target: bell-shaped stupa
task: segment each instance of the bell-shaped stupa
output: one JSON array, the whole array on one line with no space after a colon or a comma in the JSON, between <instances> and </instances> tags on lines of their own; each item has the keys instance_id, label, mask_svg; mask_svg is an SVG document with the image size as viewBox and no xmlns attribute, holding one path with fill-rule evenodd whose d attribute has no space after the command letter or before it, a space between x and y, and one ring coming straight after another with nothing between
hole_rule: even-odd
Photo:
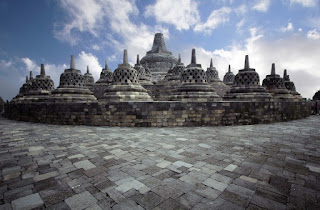
<instances>
[{"instance_id":1,"label":"bell-shaped stupa","mask_svg":"<svg viewBox=\"0 0 320 210\"><path fill-rule=\"evenodd\" d=\"M167 84L178 85L181 83L181 75L185 68L184 64L181 61L181 57L179 53L179 56L178 61L176 65L169 69L164 79L164 80Z\"/></svg>"},{"instance_id":2,"label":"bell-shaped stupa","mask_svg":"<svg viewBox=\"0 0 320 210\"><path fill-rule=\"evenodd\" d=\"M127 50L124 50L123 64L119 64L117 69L113 72L113 80L112 85L108 86L105 91L104 97L102 99L107 102L116 102L137 101L152 101L152 99L145 88L143 88L139 82L138 75L137 71L128 63L128 59Z\"/></svg>"},{"instance_id":3,"label":"bell-shaped stupa","mask_svg":"<svg viewBox=\"0 0 320 210\"><path fill-rule=\"evenodd\" d=\"M75 57L71 56L70 67L69 69L65 69L64 71L65 72L60 75L60 83L57 89L53 90L50 99L55 102L87 102L96 101L96 99L92 92L88 89L86 85L86 81L80 70L75 69L75 63L74 58Z\"/></svg>"},{"instance_id":4,"label":"bell-shaped stupa","mask_svg":"<svg viewBox=\"0 0 320 210\"><path fill-rule=\"evenodd\" d=\"M177 64L177 60L174 56L173 57L171 52L167 50L164 40L164 37L162 33L156 33L154 39L153 45L151 50L146 53L146 56L143 57L140 62L144 67L149 69L151 73L151 81L153 82L157 82L163 79L169 69Z\"/></svg>"},{"instance_id":5,"label":"bell-shaped stupa","mask_svg":"<svg viewBox=\"0 0 320 210\"><path fill-rule=\"evenodd\" d=\"M94 84L94 79L92 75L89 70L89 66L87 66L87 71L84 75L83 78L84 76L85 82L85 86L86 86L90 89Z\"/></svg>"},{"instance_id":6,"label":"bell-shaped stupa","mask_svg":"<svg viewBox=\"0 0 320 210\"><path fill-rule=\"evenodd\" d=\"M254 69L249 67L249 59L248 55L246 55L244 69L240 70L239 71L237 75L235 77L233 85L230 90L225 96L224 98L225 100L242 101L268 101L272 100L272 99L271 95L267 92L265 88L260 85L260 81L258 73Z\"/></svg>"},{"instance_id":7,"label":"bell-shaped stupa","mask_svg":"<svg viewBox=\"0 0 320 210\"><path fill-rule=\"evenodd\" d=\"M224 76L223 81L226 85L227 85L231 87L233 84L235 76L231 71L231 68L229 64L228 71Z\"/></svg>"},{"instance_id":8,"label":"bell-shaped stupa","mask_svg":"<svg viewBox=\"0 0 320 210\"><path fill-rule=\"evenodd\" d=\"M90 89L94 94L97 99L103 98L106 88L110 85L111 85L113 77L113 73L112 72L108 67L107 61L105 61L105 66L102 70L100 74L100 78L99 79Z\"/></svg>"},{"instance_id":9,"label":"bell-shaped stupa","mask_svg":"<svg viewBox=\"0 0 320 210\"><path fill-rule=\"evenodd\" d=\"M262 86L266 88L269 93L273 96L274 100L290 100L294 99L293 95L287 90L285 86L284 81L279 75L275 73L275 65L273 62L271 70L271 74L266 76L266 77L263 81Z\"/></svg>"},{"instance_id":10,"label":"bell-shaped stupa","mask_svg":"<svg viewBox=\"0 0 320 210\"><path fill-rule=\"evenodd\" d=\"M181 84L177 88L172 94L169 100L176 100L186 102L202 102L217 101L222 100L216 93L213 87L207 83L207 79L206 72L201 68L201 64L196 64L196 54L195 49L192 49L191 63L186 67L182 73Z\"/></svg>"},{"instance_id":11,"label":"bell-shaped stupa","mask_svg":"<svg viewBox=\"0 0 320 210\"><path fill-rule=\"evenodd\" d=\"M208 68L207 69L206 73L207 77L207 81L215 90L217 94L221 97L223 97L230 88L220 80L218 71L217 70L214 66L213 68L213 63L212 58L210 62L210 67Z\"/></svg>"},{"instance_id":12,"label":"bell-shaped stupa","mask_svg":"<svg viewBox=\"0 0 320 210\"><path fill-rule=\"evenodd\" d=\"M150 80L151 75L146 71L145 66L144 68L140 62L139 57L139 55L137 55L137 61L134 67L134 68L137 72L138 74L139 82L142 86L147 85L153 85L153 84Z\"/></svg>"},{"instance_id":13,"label":"bell-shaped stupa","mask_svg":"<svg viewBox=\"0 0 320 210\"><path fill-rule=\"evenodd\" d=\"M290 78L288 74L287 75L287 71L285 68L283 78L285 86L294 97L298 100L302 99L301 95L296 91L295 85L291 80L290 82Z\"/></svg>"}]
</instances>

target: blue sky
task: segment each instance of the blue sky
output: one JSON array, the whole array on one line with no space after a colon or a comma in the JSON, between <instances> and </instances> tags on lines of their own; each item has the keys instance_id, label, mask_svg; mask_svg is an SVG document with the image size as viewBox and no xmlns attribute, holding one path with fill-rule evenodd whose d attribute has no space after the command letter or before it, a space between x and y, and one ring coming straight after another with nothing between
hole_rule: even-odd
<instances>
[{"instance_id":1,"label":"blue sky","mask_svg":"<svg viewBox=\"0 0 320 210\"><path fill-rule=\"evenodd\" d=\"M244 57L247 53L250 57L250 64L259 73L261 82L271 70L271 64L276 62L276 72L282 76L284 68L288 70L291 80L295 82L297 90L305 97L312 97L315 92L320 89L320 0L166 0L30 0L26 1L16 0L0 0L0 97L11 100L18 92L30 70L36 75L40 73L40 64L45 63L46 73L52 77L57 88L60 75L69 64L70 55L74 55L76 59L76 67L84 73L87 65L97 80L106 59L113 71L121 61L123 49L128 49L129 60L133 65L137 54L143 57L147 51L151 49L154 33L160 32L164 34L167 47L177 57L180 52L185 65L190 63L191 48L196 48L198 62L205 70L209 64L211 57L218 70L221 80L227 69L229 63L234 73L243 67Z\"/></svg>"}]
</instances>

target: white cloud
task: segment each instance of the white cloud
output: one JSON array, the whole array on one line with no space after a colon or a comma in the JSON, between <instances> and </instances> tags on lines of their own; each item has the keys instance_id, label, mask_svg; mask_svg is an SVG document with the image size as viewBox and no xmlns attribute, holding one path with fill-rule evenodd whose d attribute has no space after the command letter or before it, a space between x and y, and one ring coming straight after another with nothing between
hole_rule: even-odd
<instances>
[{"instance_id":1,"label":"white cloud","mask_svg":"<svg viewBox=\"0 0 320 210\"><path fill-rule=\"evenodd\" d=\"M98 0L60 0L60 4L62 8L66 10L68 17L71 21L61 26L57 25L54 32L56 38L63 41L67 41L73 45L77 43L80 38L78 35L77 31L84 32L88 32L93 35L97 37L99 25L102 21L104 16L104 12Z\"/></svg>"},{"instance_id":2,"label":"white cloud","mask_svg":"<svg viewBox=\"0 0 320 210\"><path fill-rule=\"evenodd\" d=\"M299 28L298 31L301 32L304 30L301 28Z\"/></svg>"},{"instance_id":3,"label":"white cloud","mask_svg":"<svg viewBox=\"0 0 320 210\"><path fill-rule=\"evenodd\" d=\"M93 76L96 82L99 79L102 68L102 66L100 65L97 57L90 53L87 53L83 51L81 51L81 53L75 58L75 62L76 68L77 69L81 70L82 74L85 74L87 69L87 66L89 66L89 70L90 72Z\"/></svg>"},{"instance_id":4,"label":"white cloud","mask_svg":"<svg viewBox=\"0 0 320 210\"><path fill-rule=\"evenodd\" d=\"M38 72L39 72L41 71L37 69L41 67L37 67L36 63L29 58L23 58L21 59L24 64L25 64L27 71L33 71L33 73Z\"/></svg>"},{"instance_id":5,"label":"white cloud","mask_svg":"<svg viewBox=\"0 0 320 210\"><path fill-rule=\"evenodd\" d=\"M294 29L294 27L292 23L290 21L287 26L282 28L281 29L282 32L287 32L295 30Z\"/></svg>"},{"instance_id":6,"label":"white cloud","mask_svg":"<svg viewBox=\"0 0 320 210\"><path fill-rule=\"evenodd\" d=\"M238 15L243 15L247 13L247 9L248 10L246 5L244 4L241 5L234 9L234 12Z\"/></svg>"},{"instance_id":7,"label":"white cloud","mask_svg":"<svg viewBox=\"0 0 320 210\"><path fill-rule=\"evenodd\" d=\"M209 34L221 24L225 23L229 21L229 16L231 12L231 9L228 7L223 7L217 10L213 10L205 23L200 23L195 26L194 31L198 31L202 32L202 31Z\"/></svg>"},{"instance_id":8,"label":"white cloud","mask_svg":"<svg viewBox=\"0 0 320 210\"><path fill-rule=\"evenodd\" d=\"M254 10L261 12L267 12L271 4L271 1L269 0L259 0L255 2L257 3L251 8Z\"/></svg>"},{"instance_id":9,"label":"white cloud","mask_svg":"<svg viewBox=\"0 0 320 210\"><path fill-rule=\"evenodd\" d=\"M237 25L237 30L240 30L243 26L245 23L245 19L243 18L237 23L236 27Z\"/></svg>"},{"instance_id":10,"label":"white cloud","mask_svg":"<svg viewBox=\"0 0 320 210\"><path fill-rule=\"evenodd\" d=\"M151 48L155 32L160 32L164 33L165 37L169 37L169 30L159 25L153 26L148 26L142 23L135 23L132 19L136 18L139 13L139 11L134 1L128 0L89 0L88 3L81 4L76 0L60 0L60 5L69 15L71 21L64 24L61 30L56 31L56 34L60 36L59 39L68 41L70 44L74 44L80 41L79 31L83 33L87 32L97 38L98 42L109 46L117 52L119 62L122 62L122 53L123 49L128 49L129 62L135 63L136 59L136 54L140 54L141 57L145 55L145 52ZM95 44L91 45L94 50L103 50L102 46ZM87 10L88 4L93 4L90 7L88 13ZM110 30L106 34L106 24ZM86 15L79 15L86 12Z\"/></svg>"},{"instance_id":11,"label":"white cloud","mask_svg":"<svg viewBox=\"0 0 320 210\"><path fill-rule=\"evenodd\" d=\"M308 31L307 36L309 39L317 40L320 39L320 32L319 32L315 29Z\"/></svg>"},{"instance_id":12,"label":"white cloud","mask_svg":"<svg viewBox=\"0 0 320 210\"><path fill-rule=\"evenodd\" d=\"M168 0L156 0L156 2L154 5L150 5L146 7L145 16L147 17L154 16L158 22L166 23L174 25L178 30L187 30L194 25L200 21L200 16L197 7L197 3L193 0L174 0L176 1Z\"/></svg>"},{"instance_id":13,"label":"white cloud","mask_svg":"<svg viewBox=\"0 0 320 210\"><path fill-rule=\"evenodd\" d=\"M317 0L290 0L290 4L292 5L293 4L299 4L303 6L304 7L315 7L319 1Z\"/></svg>"}]
</instances>

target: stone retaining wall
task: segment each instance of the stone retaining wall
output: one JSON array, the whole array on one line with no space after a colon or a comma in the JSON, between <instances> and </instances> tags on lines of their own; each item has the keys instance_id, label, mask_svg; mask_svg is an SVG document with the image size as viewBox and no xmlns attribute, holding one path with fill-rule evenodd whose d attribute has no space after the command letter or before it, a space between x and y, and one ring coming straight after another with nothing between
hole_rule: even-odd
<instances>
[{"instance_id":1,"label":"stone retaining wall","mask_svg":"<svg viewBox=\"0 0 320 210\"><path fill-rule=\"evenodd\" d=\"M306 101L294 102L204 102L206 103L191 102L187 103L183 102L171 102L164 101L160 102L131 102L109 103L94 102L92 103L47 103L11 104L6 106L5 112L5 116L11 119L34 122L56 124L83 125L116 126L144 126L148 127L153 126L204 126L233 125L267 123L292 120L304 118L310 115L311 109L311 103Z\"/></svg>"}]
</instances>

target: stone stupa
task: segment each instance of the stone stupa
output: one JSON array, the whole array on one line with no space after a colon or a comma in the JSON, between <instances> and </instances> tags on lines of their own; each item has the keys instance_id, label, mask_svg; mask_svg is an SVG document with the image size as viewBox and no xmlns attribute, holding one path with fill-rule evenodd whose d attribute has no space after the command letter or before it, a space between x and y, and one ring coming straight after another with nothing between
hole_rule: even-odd
<instances>
[{"instance_id":1,"label":"stone stupa","mask_svg":"<svg viewBox=\"0 0 320 210\"><path fill-rule=\"evenodd\" d=\"M228 72L224 75L223 82L230 87L232 86L234 81L235 75L231 72L231 68L229 64L228 71Z\"/></svg>"},{"instance_id":2,"label":"stone stupa","mask_svg":"<svg viewBox=\"0 0 320 210\"><path fill-rule=\"evenodd\" d=\"M290 82L290 78L288 74L287 75L287 70L285 69L284 71L283 78L285 86L289 91L297 100L301 100L302 98L300 94L296 91L295 85L291 80Z\"/></svg>"},{"instance_id":3,"label":"stone stupa","mask_svg":"<svg viewBox=\"0 0 320 210\"><path fill-rule=\"evenodd\" d=\"M105 66L103 70L101 71L99 80L90 88L91 92L92 90L94 94L97 99L103 98L106 88L110 85L111 85L113 77L113 73L112 72L108 67L107 61L105 61Z\"/></svg>"},{"instance_id":4,"label":"stone stupa","mask_svg":"<svg viewBox=\"0 0 320 210\"><path fill-rule=\"evenodd\" d=\"M216 101L220 101L221 99L216 93L213 87L207 83L207 79L206 72L201 68L201 64L196 64L196 54L195 49L192 49L191 63L186 67L182 73L181 83L171 95L170 100L176 101L189 102L203 102Z\"/></svg>"},{"instance_id":5,"label":"stone stupa","mask_svg":"<svg viewBox=\"0 0 320 210\"><path fill-rule=\"evenodd\" d=\"M96 98L91 91L87 88L86 83L86 81L80 70L75 69L75 65L74 58L75 57L71 56L70 67L69 69L65 69L63 73L60 76L60 83L57 89L53 90L50 99L54 102L87 102L96 101Z\"/></svg>"},{"instance_id":6,"label":"stone stupa","mask_svg":"<svg viewBox=\"0 0 320 210\"><path fill-rule=\"evenodd\" d=\"M87 66L87 71L84 75L83 78L84 76L85 82L85 86L86 86L90 89L94 84L94 79L92 75L89 70L89 66Z\"/></svg>"},{"instance_id":7,"label":"stone stupa","mask_svg":"<svg viewBox=\"0 0 320 210\"><path fill-rule=\"evenodd\" d=\"M275 65L273 62L271 70L271 74L266 76L266 77L263 81L262 86L266 88L268 92L272 95L275 100L290 100L294 99L293 95L287 90L285 86L284 81L279 75L275 73Z\"/></svg>"},{"instance_id":8,"label":"stone stupa","mask_svg":"<svg viewBox=\"0 0 320 210\"><path fill-rule=\"evenodd\" d=\"M30 91L32 82L33 80L33 76L32 71L30 71L30 75L29 79L27 75L26 78L26 80L24 84L22 86L19 91L19 94L18 95L14 97L13 101L18 100L16 99L21 98Z\"/></svg>"},{"instance_id":9,"label":"stone stupa","mask_svg":"<svg viewBox=\"0 0 320 210\"><path fill-rule=\"evenodd\" d=\"M237 75L235 77L233 85L230 90L224 97L225 100L240 101L253 101L251 102L260 101L270 101L272 100L272 96L267 92L265 88L260 85L260 81L258 73L254 69L249 67L249 59L248 55L246 55L244 69L240 70L239 71Z\"/></svg>"},{"instance_id":10,"label":"stone stupa","mask_svg":"<svg viewBox=\"0 0 320 210\"><path fill-rule=\"evenodd\" d=\"M144 67L149 69L151 73L151 82L157 82L163 79L165 76L168 70L177 64L177 60L173 55L172 57L172 52L168 51L166 48L165 42L164 41L164 37L162 33L156 33L154 39L153 45L151 50L146 53L146 56L143 57L140 62Z\"/></svg>"},{"instance_id":11,"label":"stone stupa","mask_svg":"<svg viewBox=\"0 0 320 210\"><path fill-rule=\"evenodd\" d=\"M104 96L101 100L108 102L117 102L138 101L152 101L152 99L145 88L143 88L139 82L138 75L137 71L128 63L128 59L127 50L124 50L123 60L123 64L119 64L117 69L113 72L113 81L111 85L106 88Z\"/></svg>"},{"instance_id":12,"label":"stone stupa","mask_svg":"<svg viewBox=\"0 0 320 210\"><path fill-rule=\"evenodd\" d=\"M181 61L181 57L179 53L178 63L177 61L177 65L169 69L164 79L164 80L167 84L178 85L181 83L181 75L185 68L184 64Z\"/></svg>"},{"instance_id":13,"label":"stone stupa","mask_svg":"<svg viewBox=\"0 0 320 210\"><path fill-rule=\"evenodd\" d=\"M137 55L137 61L134 67L134 68L137 72L138 74L139 82L142 86L147 85L152 85L154 84L150 81L151 77L150 79L151 76L150 73L146 71L146 70L142 65L140 62L139 57L139 55Z\"/></svg>"},{"instance_id":14,"label":"stone stupa","mask_svg":"<svg viewBox=\"0 0 320 210\"><path fill-rule=\"evenodd\" d=\"M213 68L213 63L212 58L210 62L210 67L208 68L207 69L206 73L207 77L207 81L215 90L217 94L221 97L223 97L230 88L220 80L218 71L217 70L214 66Z\"/></svg>"},{"instance_id":15,"label":"stone stupa","mask_svg":"<svg viewBox=\"0 0 320 210\"><path fill-rule=\"evenodd\" d=\"M49 95L51 95L51 91L55 90L54 89L54 83L52 79L48 76L45 74L45 69L44 64L41 64L41 66L40 75L37 75L35 79L33 79L32 83L31 83L29 91L26 92L24 96L24 100L35 101L39 101L46 100Z\"/></svg>"}]
</instances>

